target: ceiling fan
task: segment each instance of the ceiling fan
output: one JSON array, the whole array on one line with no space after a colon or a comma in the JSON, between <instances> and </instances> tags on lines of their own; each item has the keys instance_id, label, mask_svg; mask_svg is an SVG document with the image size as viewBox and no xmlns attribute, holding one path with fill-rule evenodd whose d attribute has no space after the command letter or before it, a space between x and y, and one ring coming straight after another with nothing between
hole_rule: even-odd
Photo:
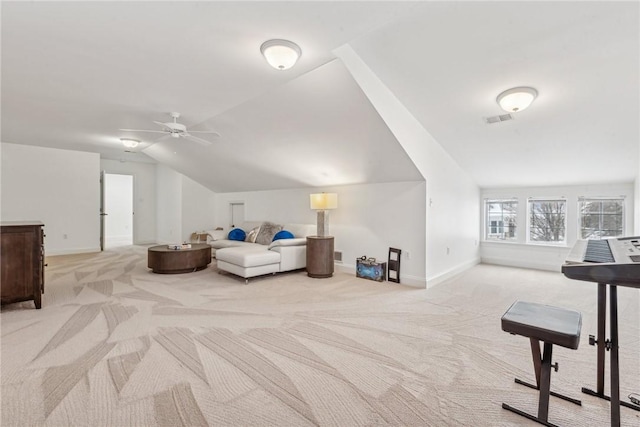
<instances>
[{"instance_id":1,"label":"ceiling fan","mask_svg":"<svg viewBox=\"0 0 640 427\"><path fill-rule=\"evenodd\" d=\"M192 135L192 133L209 134L219 137L220 133L213 131L187 131L186 126L177 122L177 120L180 116L180 113L176 112L171 112L170 115L173 119L173 122L164 122L153 121L158 125L162 126L163 130L152 130L130 129L119 129L120 131L137 132L142 132L161 133L166 135L158 139L162 139L166 137L179 138L186 138L204 145L212 145L210 141Z\"/></svg>"}]
</instances>

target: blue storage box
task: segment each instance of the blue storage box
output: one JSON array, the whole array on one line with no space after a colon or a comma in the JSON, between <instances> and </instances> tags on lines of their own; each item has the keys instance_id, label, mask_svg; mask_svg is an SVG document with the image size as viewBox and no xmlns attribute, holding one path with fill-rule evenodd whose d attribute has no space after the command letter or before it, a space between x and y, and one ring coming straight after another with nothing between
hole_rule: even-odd
<instances>
[{"instance_id":1,"label":"blue storage box","mask_svg":"<svg viewBox=\"0 0 640 427\"><path fill-rule=\"evenodd\" d=\"M356 276L358 277L381 282L386 280L386 269L387 263L383 262L382 263L376 262L375 258L371 258L361 257L356 260Z\"/></svg>"}]
</instances>

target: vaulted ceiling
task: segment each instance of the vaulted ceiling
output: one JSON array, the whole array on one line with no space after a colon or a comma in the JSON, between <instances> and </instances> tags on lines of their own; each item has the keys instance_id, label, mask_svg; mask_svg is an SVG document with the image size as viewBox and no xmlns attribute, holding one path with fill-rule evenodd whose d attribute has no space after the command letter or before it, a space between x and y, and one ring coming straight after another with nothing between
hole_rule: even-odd
<instances>
[{"instance_id":1,"label":"vaulted ceiling","mask_svg":"<svg viewBox=\"0 0 640 427\"><path fill-rule=\"evenodd\" d=\"M632 181L638 172L640 96L640 9L636 2L97 2L2 2L2 142L99 152L103 158L164 163L218 192L418 180L422 177L333 50L348 43L380 79L480 186L541 185ZM534 86L540 93L533 105L510 121L487 125L483 118L503 113L495 101L497 94L511 86ZM214 130L220 133L208 147L183 139L159 139L155 133L125 132L118 129L160 129L153 121L167 122L171 111L181 112L180 122L195 130ZM304 52L296 67L285 71L272 69L260 54L259 45L272 37L293 40ZM133 152L125 152L120 137L131 137L143 141Z\"/></svg>"}]
</instances>

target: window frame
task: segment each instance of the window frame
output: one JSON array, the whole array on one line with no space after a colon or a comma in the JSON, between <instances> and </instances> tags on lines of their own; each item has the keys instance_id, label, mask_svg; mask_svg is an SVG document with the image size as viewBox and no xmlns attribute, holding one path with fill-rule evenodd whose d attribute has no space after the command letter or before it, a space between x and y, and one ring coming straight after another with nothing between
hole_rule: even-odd
<instances>
[{"instance_id":1,"label":"window frame","mask_svg":"<svg viewBox=\"0 0 640 427\"><path fill-rule=\"evenodd\" d=\"M567 197L561 196L559 197L531 197L527 198L526 215L526 244L537 245L560 246L567 246L568 242L568 201ZM564 227L563 239L558 241L539 241L531 239L531 234L532 226L531 222L532 216L532 203L536 202L562 202L564 205L564 214L563 229Z\"/></svg>"},{"instance_id":2,"label":"window frame","mask_svg":"<svg viewBox=\"0 0 640 427\"><path fill-rule=\"evenodd\" d=\"M518 243L518 230L521 228L519 224L519 199L516 197L508 197L506 198L484 198L484 210L483 233L483 241L487 242L510 243ZM506 203L515 203L516 206L515 211L515 229L513 237L506 238L489 238L489 234L497 235L501 234L498 230L502 229L504 235L504 230L506 227L504 219L504 209L501 210L502 214L501 218L499 220L491 221L489 214L489 205L499 203L501 204ZM496 233L489 233L494 228L496 229ZM496 222L496 224L492 226L491 222Z\"/></svg>"},{"instance_id":3,"label":"window frame","mask_svg":"<svg viewBox=\"0 0 640 427\"><path fill-rule=\"evenodd\" d=\"M595 201L599 202L610 201L620 201L622 209L621 216L621 234L617 236L603 236L606 238L616 238L625 236L626 230L626 196L622 195L618 196L602 196L592 197L582 196L578 198L577 207L577 238L580 240L585 240L585 237L582 236L583 224L582 203L586 201ZM602 217L602 210L599 211L600 217ZM603 238L601 235L598 240Z\"/></svg>"}]
</instances>

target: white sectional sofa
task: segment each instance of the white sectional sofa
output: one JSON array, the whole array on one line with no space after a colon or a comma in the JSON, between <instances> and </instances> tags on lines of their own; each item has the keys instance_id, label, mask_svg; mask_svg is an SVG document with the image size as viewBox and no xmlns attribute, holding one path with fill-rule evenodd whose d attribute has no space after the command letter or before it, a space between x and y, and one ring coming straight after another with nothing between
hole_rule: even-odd
<instances>
[{"instance_id":1,"label":"white sectional sofa","mask_svg":"<svg viewBox=\"0 0 640 427\"><path fill-rule=\"evenodd\" d=\"M231 240L227 237L230 230L217 230L207 231L208 236L207 241L212 247L214 255L217 260L217 266L219 270L228 272L244 278L247 284L249 278L256 276L306 268L306 237L315 234L317 226L310 224L282 224L280 229L291 232L294 237L267 242L264 238L269 236L259 233L261 229L265 230L269 227L271 232L275 224L267 222L244 222L239 228L245 231L248 236L253 229L256 234L260 243L248 241Z\"/></svg>"}]
</instances>

